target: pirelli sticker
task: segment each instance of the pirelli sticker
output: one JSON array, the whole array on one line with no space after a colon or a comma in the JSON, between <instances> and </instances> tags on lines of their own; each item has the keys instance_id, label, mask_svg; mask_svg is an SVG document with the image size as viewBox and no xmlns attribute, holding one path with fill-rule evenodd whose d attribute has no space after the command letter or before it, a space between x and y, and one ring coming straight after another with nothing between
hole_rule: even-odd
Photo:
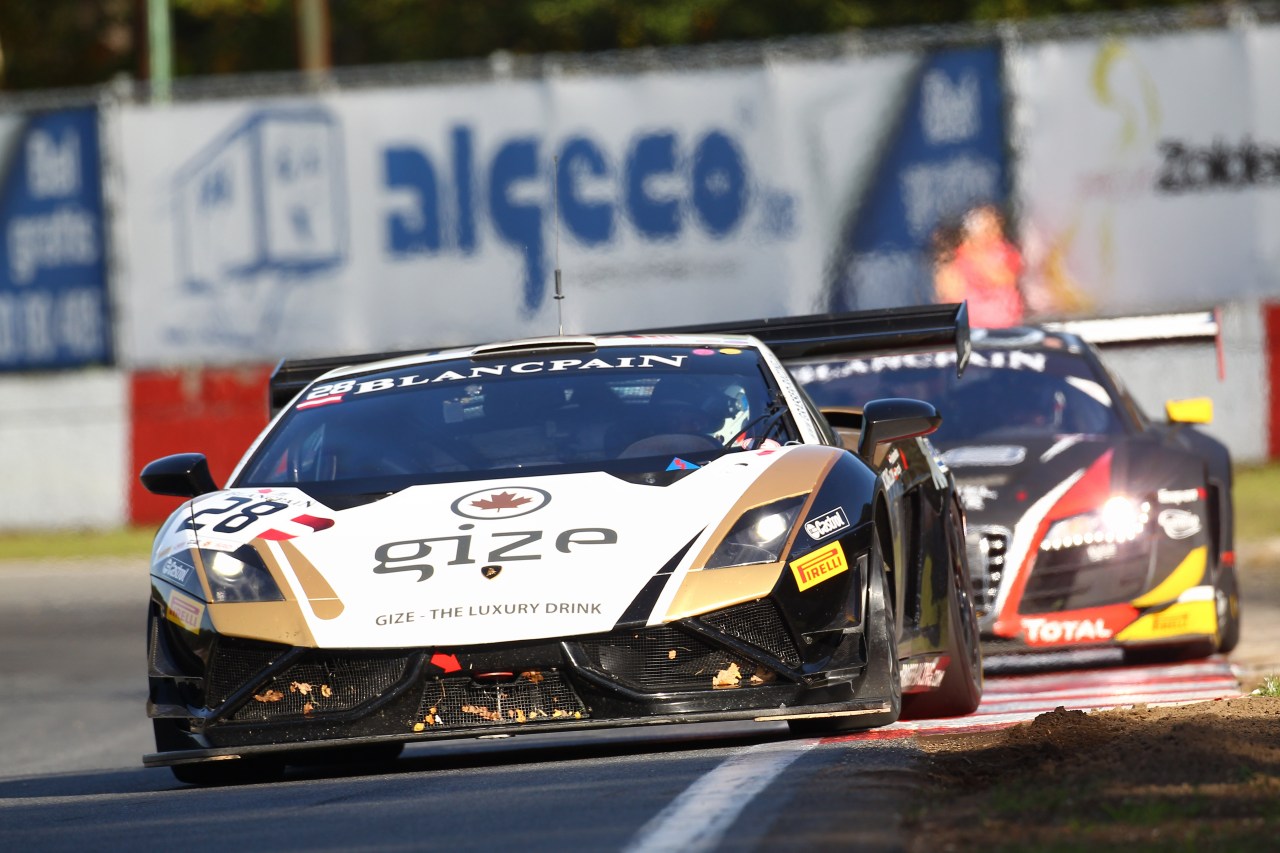
<instances>
[{"instance_id":1,"label":"pirelli sticker","mask_svg":"<svg viewBox=\"0 0 1280 853\"><path fill-rule=\"evenodd\" d=\"M197 600L177 591L172 591L169 598L167 612L167 619L193 633L199 633L205 606Z\"/></svg>"},{"instance_id":2,"label":"pirelli sticker","mask_svg":"<svg viewBox=\"0 0 1280 853\"><path fill-rule=\"evenodd\" d=\"M793 561L789 564L797 582L799 590L803 591L850 569L839 540L831 544L810 553L799 559Z\"/></svg>"}]
</instances>

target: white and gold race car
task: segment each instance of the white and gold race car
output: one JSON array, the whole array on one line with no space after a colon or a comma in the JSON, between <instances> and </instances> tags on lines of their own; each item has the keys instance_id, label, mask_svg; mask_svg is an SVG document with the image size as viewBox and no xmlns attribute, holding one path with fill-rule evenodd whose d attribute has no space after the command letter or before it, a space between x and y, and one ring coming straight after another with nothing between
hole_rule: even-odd
<instances>
[{"instance_id":1,"label":"white and gold race car","mask_svg":"<svg viewBox=\"0 0 1280 853\"><path fill-rule=\"evenodd\" d=\"M964 714L977 707L982 681L978 635L965 560L963 517L950 475L925 437L940 421L932 405L916 400L863 401L862 411L819 412L769 347L747 334L690 334L542 338L436 352L283 362L271 382L277 413L220 489L200 453L172 455L147 464L140 478L152 492L189 498L160 528L152 551L148 705L158 749L144 760L194 784L273 776L310 757L388 758L412 741L620 725L711 720L785 720L802 733L884 726L906 714ZM955 345L962 364L969 338L962 305L786 321L768 328L774 348L794 355L817 351L833 336L875 347Z\"/></svg>"}]
</instances>

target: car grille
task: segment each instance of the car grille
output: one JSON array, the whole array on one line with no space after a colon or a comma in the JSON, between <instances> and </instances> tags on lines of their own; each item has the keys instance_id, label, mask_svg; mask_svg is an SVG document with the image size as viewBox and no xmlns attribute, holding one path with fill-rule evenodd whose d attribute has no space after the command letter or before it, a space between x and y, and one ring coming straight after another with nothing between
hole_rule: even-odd
<instances>
[{"instance_id":1,"label":"car grille","mask_svg":"<svg viewBox=\"0 0 1280 853\"><path fill-rule=\"evenodd\" d=\"M716 689L716 680L733 681L735 672L739 680L731 686L747 686L759 668L763 670L761 677L772 681L772 672L734 653L707 643L691 634L669 625L646 629L616 632L607 636L583 641L581 645L593 669L633 689L648 693L699 691Z\"/></svg>"},{"instance_id":2,"label":"car grille","mask_svg":"<svg viewBox=\"0 0 1280 853\"><path fill-rule=\"evenodd\" d=\"M1143 592L1147 586L1150 557L1149 545L1139 540L1120 546L1115 555L1101 560L1090 560L1086 548L1078 547L1054 551L1042 551L1038 554L1019 606L1019 613L1026 614L1059 612L1129 601Z\"/></svg>"},{"instance_id":3,"label":"car grille","mask_svg":"<svg viewBox=\"0 0 1280 853\"><path fill-rule=\"evenodd\" d=\"M977 618L981 620L989 614L994 607L1001 582L1006 570L1006 557L1011 534L1007 528L991 526L970 527L966 540L968 564L971 582L971 594Z\"/></svg>"},{"instance_id":4,"label":"car grille","mask_svg":"<svg viewBox=\"0 0 1280 853\"><path fill-rule=\"evenodd\" d=\"M589 718L589 711L559 672L554 669L523 673L513 681L484 684L465 678L432 679L426 683L416 718L410 724L415 731L429 731L478 728L547 722L556 720Z\"/></svg>"},{"instance_id":5,"label":"car grille","mask_svg":"<svg viewBox=\"0 0 1280 853\"><path fill-rule=\"evenodd\" d=\"M210 668L207 695L207 705L213 709L224 703L237 689L246 684L254 685L249 699L232 713L228 719L235 722L267 722L352 710L380 698L405 677L413 655L372 653L354 654L313 653L264 680L263 672L286 652L280 647L219 647Z\"/></svg>"},{"instance_id":6,"label":"car grille","mask_svg":"<svg viewBox=\"0 0 1280 853\"><path fill-rule=\"evenodd\" d=\"M247 683L255 682L270 665L289 650L283 647L229 643L224 641L216 650L209 667L206 683L206 705L212 709L225 702L232 693Z\"/></svg>"},{"instance_id":7,"label":"car grille","mask_svg":"<svg viewBox=\"0 0 1280 853\"><path fill-rule=\"evenodd\" d=\"M699 620L713 629L764 651L790 667L798 667L801 661L796 645L784 624L774 602L768 599L762 599L704 616Z\"/></svg>"}]
</instances>

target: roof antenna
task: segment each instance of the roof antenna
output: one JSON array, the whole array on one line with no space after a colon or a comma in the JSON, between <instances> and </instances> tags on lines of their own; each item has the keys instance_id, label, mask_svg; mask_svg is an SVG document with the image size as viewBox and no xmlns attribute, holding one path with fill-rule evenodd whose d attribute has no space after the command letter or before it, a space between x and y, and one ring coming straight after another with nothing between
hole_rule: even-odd
<instances>
[{"instance_id":1,"label":"roof antenna","mask_svg":"<svg viewBox=\"0 0 1280 853\"><path fill-rule=\"evenodd\" d=\"M563 308L562 273L560 265L560 228L558 208L558 155L554 155L553 160L553 172L552 176L553 192L553 209L555 236L555 258L554 281L555 290L554 297L557 305L558 323L558 335L564 336L563 319Z\"/></svg>"}]
</instances>

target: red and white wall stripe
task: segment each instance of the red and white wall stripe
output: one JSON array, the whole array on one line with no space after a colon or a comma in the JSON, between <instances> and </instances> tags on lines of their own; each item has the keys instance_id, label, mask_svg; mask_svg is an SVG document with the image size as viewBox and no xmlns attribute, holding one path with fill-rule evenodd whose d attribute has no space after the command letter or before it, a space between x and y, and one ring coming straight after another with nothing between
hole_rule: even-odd
<instances>
[{"instance_id":1,"label":"red and white wall stripe","mask_svg":"<svg viewBox=\"0 0 1280 853\"><path fill-rule=\"evenodd\" d=\"M133 372L98 370L0 377L0 531L90 528L105 529L127 524L151 525L160 522L180 500L148 494L138 482L138 471L150 460L169 453L196 451L207 454L215 480L222 483L268 418L266 386L272 365ZM1220 379L1216 354L1208 347L1165 347L1158 350L1125 350L1107 354L1108 361L1151 416L1162 417L1165 399L1207 395L1215 401L1215 420L1209 431L1227 443L1239 464L1280 458L1280 302L1226 305L1222 321L1225 376Z\"/></svg>"}]
</instances>

